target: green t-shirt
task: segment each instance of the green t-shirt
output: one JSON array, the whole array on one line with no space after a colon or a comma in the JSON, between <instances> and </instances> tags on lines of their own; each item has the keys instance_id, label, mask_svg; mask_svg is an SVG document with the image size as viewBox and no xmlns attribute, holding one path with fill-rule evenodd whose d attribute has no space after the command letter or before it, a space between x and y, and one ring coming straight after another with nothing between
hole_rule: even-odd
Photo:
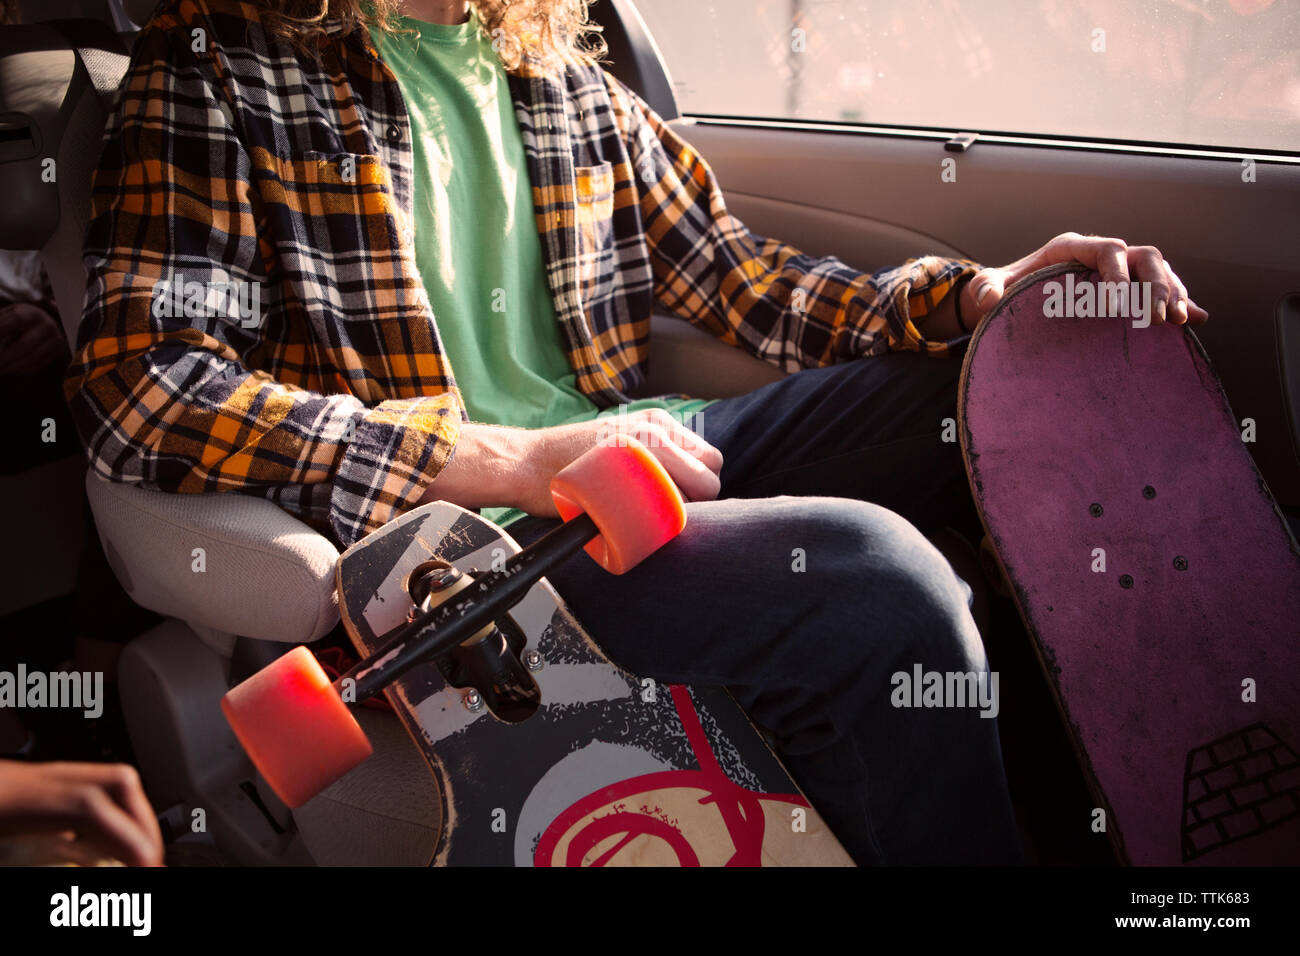
<instances>
[{"instance_id":1,"label":"green t-shirt","mask_svg":"<svg viewBox=\"0 0 1300 956\"><path fill-rule=\"evenodd\" d=\"M541 241L534 221L531 183L506 75L475 12L464 25L432 24L409 17L398 18L398 28L416 32L388 35L372 27L372 36L381 56L398 80L412 122L415 259L452 369L471 421L534 428L591 420L603 414L576 386L547 281ZM625 406L629 411L663 407L687 423L710 402L699 399L642 399ZM517 509L483 509L484 516L504 524L523 516Z\"/></svg>"}]
</instances>

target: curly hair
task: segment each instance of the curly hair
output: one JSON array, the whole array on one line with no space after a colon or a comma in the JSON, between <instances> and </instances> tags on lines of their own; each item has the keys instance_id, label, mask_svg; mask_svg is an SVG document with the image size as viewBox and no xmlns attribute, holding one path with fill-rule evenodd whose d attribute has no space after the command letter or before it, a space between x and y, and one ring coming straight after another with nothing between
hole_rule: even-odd
<instances>
[{"instance_id":1,"label":"curly hair","mask_svg":"<svg viewBox=\"0 0 1300 956\"><path fill-rule=\"evenodd\" d=\"M598 26L589 20L588 8L594 0L470 0L507 72L524 74L560 70L569 63L596 64L607 51ZM348 30L374 25L386 33L400 33L396 18L401 14L402 0L253 0L264 11L263 19L273 34L288 40L302 52L312 52L325 38L325 21L338 21Z\"/></svg>"}]
</instances>

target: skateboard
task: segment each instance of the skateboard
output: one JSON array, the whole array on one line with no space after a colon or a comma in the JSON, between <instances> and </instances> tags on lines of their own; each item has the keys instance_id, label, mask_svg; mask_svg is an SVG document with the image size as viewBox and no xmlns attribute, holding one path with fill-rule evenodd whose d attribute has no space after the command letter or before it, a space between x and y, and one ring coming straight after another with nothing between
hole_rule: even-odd
<instances>
[{"instance_id":1,"label":"skateboard","mask_svg":"<svg viewBox=\"0 0 1300 956\"><path fill-rule=\"evenodd\" d=\"M685 518L677 491L652 455L632 439L626 445L595 448L557 476L551 487L564 524L525 550L491 521L441 501L416 508L347 549L336 564L340 614L361 662L331 683L305 647L297 648L231 691L222 705L241 742L276 793L291 806L300 805L369 755L369 747L348 709L381 690L428 761L440 792L442 826L432 860L433 865L557 866L580 865L853 865L849 858L732 697L724 689L661 685L623 670L602 654L543 576L548 568L582 548L613 573L622 573L681 530Z\"/></svg>"},{"instance_id":2,"label":"skateboard","mask_svg":"<svg viewBox=\"0 0 1300 956\"><path fill-rule=\"evenodd\" d=\"M1243 433L1198 339L1187 327L1136 323L1111 305L1105 318L1084 288L1100 276L1073 263L1036 272L1012 288L971 339L960 382L961 442L972 489L993 553L1033 641L1097 804L1090 819L1078 823L1104 830L1119 861L1128 864L1264 865L1300 863L1300 550L1243 443Z\"/></svg>"}]
</instances>

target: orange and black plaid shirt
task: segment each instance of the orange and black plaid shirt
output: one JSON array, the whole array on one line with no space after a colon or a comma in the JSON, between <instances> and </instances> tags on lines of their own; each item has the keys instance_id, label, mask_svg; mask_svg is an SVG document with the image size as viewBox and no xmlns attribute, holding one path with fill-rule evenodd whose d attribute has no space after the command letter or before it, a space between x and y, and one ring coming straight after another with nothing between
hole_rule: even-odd
<instances>
[{"instance_id":1,"label":"orange and black plaid shirt","mask_svg":"<svg viewBox=\"0 0 1300 956\"><path fill-rule=\"evenodd\" d=\"M110 479L179 493L238 492L266 497L348 545L413 505L453 454L465 412L412 254L412 131L397 82L364 31L330 24L330 41L316 63L265 30L257 6L228 0L165 0L140 35L104 141L84 255L89 274L82 326L66 389L93 468ZM927 342L912 321L930 311L975 264L931 256L870 274L753 234L729 213L709 165L633 93L602 69L575 66L558 75L510 76L551 290L578 387L602 409L626 401L644 380L651 315L658 307L788 371L904 349L951 355L966 341Z\"/></svg>"}]
</instances>

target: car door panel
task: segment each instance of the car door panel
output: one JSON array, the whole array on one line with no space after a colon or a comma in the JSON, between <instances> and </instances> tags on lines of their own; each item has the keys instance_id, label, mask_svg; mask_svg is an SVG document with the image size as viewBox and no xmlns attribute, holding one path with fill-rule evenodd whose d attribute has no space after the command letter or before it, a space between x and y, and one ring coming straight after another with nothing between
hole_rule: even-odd
<instances>
[{"instance_id":1,"label":"car door panel","mask_svg":"<svg viewBox=\"0 0 1300 956\"><path fill-rule=\"evenodd\" d=\"M1253 419L1256 439L1250 448L1275 494L1285 505L1300 506L1300 437L1295 430L1283 381L1300 381L1300 335L1279 333L1283 304L1300 290L1300 163L1270 158L1254 164L1254 181L1246 181L1240 158L1210 158L1087 147L1069 148L978 141L963 154L945 151L942 138L790 128L796 124L724 123L686 118L672 124L712 165L732 211L756 233L788 241L813 254L833 254L859 269L874 269L919 254L960 254L988 264L1010 263L1064 230L1119 236L1133 244L1156 244L1212 319L1198 333L1210 353L1239 420ZM942 180L943 161L952 159L955 182Z\"/></svg>"}]
</instances>

